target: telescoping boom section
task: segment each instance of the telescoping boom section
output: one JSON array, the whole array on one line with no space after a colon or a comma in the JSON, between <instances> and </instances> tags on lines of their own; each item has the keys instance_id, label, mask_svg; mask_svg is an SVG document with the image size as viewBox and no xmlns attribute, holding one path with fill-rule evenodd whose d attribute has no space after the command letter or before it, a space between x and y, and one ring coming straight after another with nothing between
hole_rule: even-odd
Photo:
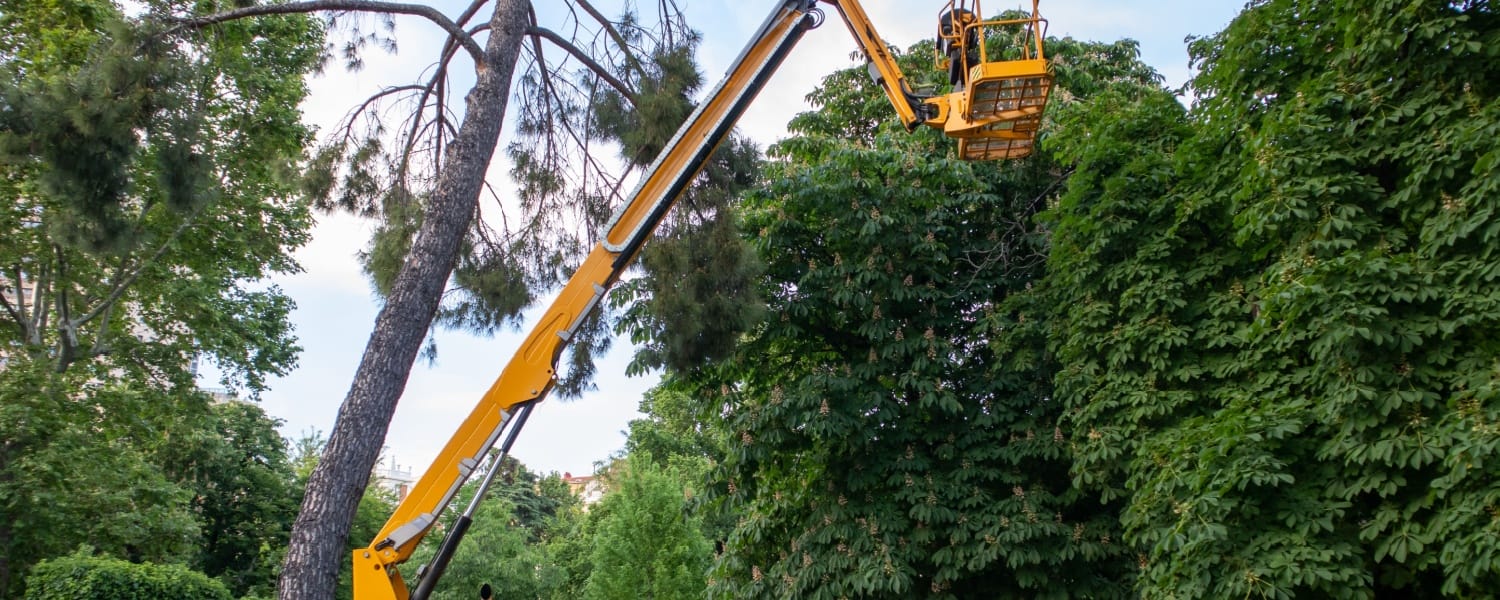
<instances>
[{"instance_id":1,"label":"telescoping boom section","mask_svg":"<svg viewBox=\"0 0 1500 600\"><path fill-rule=\"evenodd\" d=\"M779 2L718 85L688 118L646 173L635 191L610 219L595 246L428 469L406 495L371 543L353 553L354 591L357 600L424 600L429 597L528 415L555 385L557 358L583 322L625 270L674 203L804 33L823 22L818 0L786 0ZM869 61L871 73L892 102L902 123L910 130L921 124L939 128L973 149L962 155L974 159L1014 158L1026 155L1020 137L1034 134L1051 80L1044 62L1013 68L985 62L983 27L994 23L950 18L962 65L969 65L964 84L945 96L920 95L910 88L886 45L856 0L820 0L838 10ZM432 561L417 570L411 586L399 571L473 472L484 473L475 495L449 529ZM945 13L951 17L978 11L950 2ZM1040 92L1040 100L1009 101L1011 95ZM1007 149L994 151L976 148L1003 139ZM1041 60L1040 36L1030 57ZM1023 78L1044 79L1045 83L1019 83ZM980 110L970 107L975 100L987 103ZM499 453L490 453L504 433Z\"/></svg>"}]
</instances>

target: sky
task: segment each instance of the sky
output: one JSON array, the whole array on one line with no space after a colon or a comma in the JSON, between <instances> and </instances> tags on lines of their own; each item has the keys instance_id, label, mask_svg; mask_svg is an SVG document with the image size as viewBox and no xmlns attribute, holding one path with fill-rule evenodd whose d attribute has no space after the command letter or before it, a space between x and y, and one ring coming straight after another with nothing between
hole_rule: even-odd
<instances>
[{"instance_id":1,"label":"sky","mask_svg":"<svg viewBox=\"0 0 1500 600\"><path fill-rule=\"evenodd\" d=\"M345 215L320 217L311 242L294 254L305 271L271 280L298 303L292 317L302 350L297 370L272 382L260 401L267 413L283 421L282 435L294 438L313 431L330 432L380 307L356 260L372 226ZM436 360L415 365L386 439L385 465L422 473L509 359L525 332L486 337L440 330ZM575 401L547 400L534 411L512 453L534 471L587 474L623 446L628 421L640 416L637 409L641 395L657 382L656 375L628 378L623 373L631 351L627 340L616 340L615 349L599 363L596 390ZM1141 42L1142 60L1162 73L1170 87L1180 87L1191 75L1184 38L1219 32L1242 7L1242 0L1043 0L1040 12L1050 23L1049 35L1101 41L1129 38ZM336 64L308 81L311 93L303 106L304 118L321 131L330 131L349 108L383 86L413 83L423 77L443 39L440 30L424 21L402 17L395 32L399 50L393 54L367 49L364 69L349 73ZM787 120L809 108L803 99L828 72L854 65L855 44L839 18L830 12L823 27L808 33L741 120L740 131L764 147L785 135ZM704 34L698 60L708 87L717 82L777 2L773 0L677 0L686 9L688 24ZM885 41L901 49L935 34L938 11L947 4L938 0L866 0L866 10ZM542 26L556 21L557 2L536 1ZM491 168L492 180L504 194L506 165L499 153ZM1022 6L1019 0L983 3L985 14ZM445 0L432 3L451 15L458 13L457 3ZM595 0L608 15L617 11L616 0Z\"/></svg>"}]
</instances>

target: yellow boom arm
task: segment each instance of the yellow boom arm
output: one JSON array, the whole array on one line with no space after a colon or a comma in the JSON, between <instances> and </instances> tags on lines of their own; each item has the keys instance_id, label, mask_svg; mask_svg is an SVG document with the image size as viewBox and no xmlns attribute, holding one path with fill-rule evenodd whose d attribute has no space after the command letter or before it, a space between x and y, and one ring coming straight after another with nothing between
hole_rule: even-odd
<instances>
[{"instance_id":1,"label":"yellow boom arm","mask_svg":"<svg viewBox=\"0 0 1500 600\"><path fill-rule=\"evenodd\" d=\"M355 597L361 600L405 600L412 597L397 568L411 553L470 474L479 467L514 412L524 404L541 400L554 385L556 360L576 330L618 278L680 194L722 140L753 97L812 21L810 0L789 0L780 4L730 70L728 76L695 111L658 158L632 197L611 219L602 238L568 282L489 389L368 547L353 552ZM415 597L420 598L441 573L436 564L426 573Z\"/></svg>"},{"instance_id":2,"label":"yellow boom arm","mask_svg":"<svg viewBox=\"0 0 1500 600\"><path fill-rule=\"evenodd\" d=\"M891 102L900 120L909 132L920 124L939 118L943 105L937 101L930 102L912 91L888 46L878 34L859 1L855 0L821 0L826 3L835 6L867 59L869 72Z\"/></svg>"},{"instance_id":3,"label":"yellow boom arm","mask_svg":"<svg viewBox=\"0 0 1500 600\"><path fill-rule=\"evenodd\" d=\"M606 225L601 239L567 283L495 381L369 545L353 552L354 591L356 600L426 600L471 521L473 513L530 410L554 387L557 358L579 327L622 274L677 199L806 30L822 22L817 0L783 0L778 4L719 84L682 126L646 174L636 191ZM914 94L857 0L821 0L836 7L871 63L871 71L890 99L908 130L922 124L953 130L945 121L957 99L922 97ZM482 467L487 455L509 424L510 432L498 455L491 459L479 491L447 535L433 562L418 574L418 585L409 589L399 570L470 475Z\"/></svg>"}]
</instances>

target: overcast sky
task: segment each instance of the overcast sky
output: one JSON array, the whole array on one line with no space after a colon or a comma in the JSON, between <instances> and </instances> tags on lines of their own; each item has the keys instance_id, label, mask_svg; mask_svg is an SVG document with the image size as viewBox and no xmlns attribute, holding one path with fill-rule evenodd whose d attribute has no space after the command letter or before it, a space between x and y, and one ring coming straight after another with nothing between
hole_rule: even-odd
<instances>
[{"instance_id":1,"label":"overcast sky","mask_svg":"<svg viewBox=\"0 0 1500 600\"><path fill-rule=\"evenodd\" d=\"M309 430L330 431L370 332L378 306L354 256L364 246L369 226L347 217L324 217L314 231L313 241L295 254L306 272L274 279L299 305L293 317L303 350L298 371L273 381L261 404L270 415L284 420L283 434L291 438ZM479 337L455 332L439 333L437 363L416 365L386 440L388 459L421 473L500 371L524 334ZM538 407L516 445L514 454L534 470L585 473L623 445L625 424L636 416L639 396L656 382L656 376L629 378L622 375L630 350L625 340L617 340L616 349L599 366L596 391L572 403L551 399ZM1040 11L1050 22L1050 35L1104 41L1128 38L1140 41L1144 60L1163 74L1170 86L1180 86L1190 75L1184 38L1217 33L1242 6L1241 0L1043 0ZM310 82L312 94L303 107L308 122L327 132L351 106L382 86L413 83L430 64L443 39L436 28L416 19L401 19L396 30L400 51L394 55L367 50L365 69L351 74L336 66ZM854 43L836 15L831 14L823 27L808 34L742 120L740 130L764 147L785 134L785 122L807 108L803 99L828 72L851 65ZM773 0L678 0L687 10L690 25L704 34L699 63L711 88L777 2ZM902 48L934 34L940 0L866 0L866 9L886 42ZM986 14L1021 6L1014 1L984 3ZM535 1L545 27L555 2ZM497 158L491 172L504 173L503 158ZM435 2L455 15L452 2ZM597 0L601 8L619 3Z\"/></svg>"}]
</instances>

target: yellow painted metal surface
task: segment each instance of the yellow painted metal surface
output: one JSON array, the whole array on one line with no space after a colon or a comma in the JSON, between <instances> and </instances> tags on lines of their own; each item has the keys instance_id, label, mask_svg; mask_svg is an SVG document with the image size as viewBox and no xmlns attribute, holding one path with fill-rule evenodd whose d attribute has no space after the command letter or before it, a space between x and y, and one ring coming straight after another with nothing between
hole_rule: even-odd
<instances>
[{"instance_id":1,"label":"yellow painted metal surface","mask_svg":"<svg viewBox=\"0 0 1500 600\"><path fill-rule=\"evenodd\" d=\"M1033 11L1029 18L1001 20L981 20L971 15L983 13L978 1L950 0L942 11L962 16L953 20L961 25L950 32L940 32L940 37L950 44L961 47L960 58L965 61L966 74L961 88L946 96L947 118L938 123L929 121L929 125L940 126L948 136L959 140L959 157L968 160L1004 160L1021 158L1031 153L1053 83L1050 67L1045 57L1043 19L1039 16L1037 0L1033 0ZM989 30L1018 30L1022 35L1006 37L1022 40L1021 46L1009 49L1020 57L1012 60L990 60ZM953 57L938 56L938 65L945 66ZM969 57L975 57L974 65L968 64Z\"/></svg>"},{"instance_id":2,"label":"yellow painted metal surface","mask_svg":"<svg viewBox=\"0 0 1500 600\"><path fill-rule=\"evenodd\" d=\"M899 119L907 129L911 130L928 120L917 113L909 99L915 97L888 46L880 36L858 0L823 0L836 7L853 37L878 76L877 80L890 100Z\"/></svg>"},{"instance_id":3,"label":"yellow painted metal surface","mask_svg":"<svg viewBox=\"0 0 1500 600\"><path fill-rule=\"evenodd\" d=\"M1040 115L1045 106L1052 84L1052 77L1045 60L1041 59L1024 60L986 63L975 66L971 71L970 82L967 92L968 119L977 121L993 118L1005 120L1015 120Z\"/></svg>"},{"instance_id":4,"label":"yellow painted metal surface","mask_svg":"<svg viewBox=\"0 0 1500 600\"><path fill-rule=\"evenodd\" d=\"M409 596L407 586L398 577L393 579L389 575L385 565L366 549L358 549L353 554L353 586L356 598L360 600L408 600Z\"/></svg>"}]
</instances>

